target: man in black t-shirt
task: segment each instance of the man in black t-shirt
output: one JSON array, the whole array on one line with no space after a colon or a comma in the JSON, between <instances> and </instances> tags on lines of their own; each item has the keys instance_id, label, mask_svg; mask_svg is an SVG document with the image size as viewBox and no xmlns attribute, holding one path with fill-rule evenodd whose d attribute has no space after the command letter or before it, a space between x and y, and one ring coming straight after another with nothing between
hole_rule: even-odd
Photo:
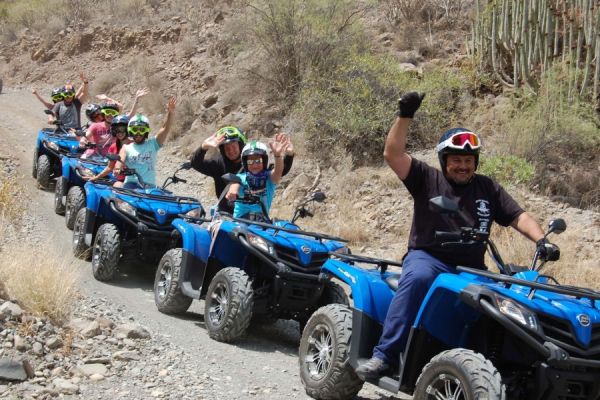
<instances>
[{"instance_id":1,"label":"man in black t-shirt","mask_svg":"<svg viewBox=\"0 0 600 400\"><path fill-rule=\"evenodd\" d=\"M222 175L229 173L236 173L240 172L242 165L241 152L247 140L245 135L239 128L232 126L227 126L222 128L205 140L199 148L195 151L190 160L193 168L205 175L212 177L214 181L216 197L220 197L228 183L222 179ZM288 135L281 133L275 135L275 141L287 143L286 153L284 159L284 166L282 175L286 175L291 168L293 162L294 150ZM233 214L233 205L223 196L218 205L218 210ZM214 159L205 159L207 151L211 148L218 148L220 152L220 156Z\"/></svg>"},{"instance_id":2,"label":"man in black t-shirt","mask_svg":"<svg viewBox=\"0 0 600 400\"><path fill-rule=\"evenodd\" d=\"M424 96L412 91L400 98L397 116L387 136L384 153L384 158L414 198L414 211L408 246L408 252L403 261L402 273L398 286L387 313L382 335L371 359L359 366L355 372L365 380L379 377L392 367L397 366L408 339L408 334L423 300L435 278L441 273L455 273L458 265L484 269L484 247L460 251L442 246L435 239L435 231L456 231L459 226L429 209L429 199L441 195L457 201L461 209L473 222L473 227L490 234L493 221L503 226L510 226L541 246L550 245L545 242L543 229L534 221L499 184L490 178L475 173L479 160L480 140L476 134L464 128L450 129L442 135L437 148L441 171L411 157L406 151L406 139L410 122L419 107Z\"/></svg>"}]
</instances>

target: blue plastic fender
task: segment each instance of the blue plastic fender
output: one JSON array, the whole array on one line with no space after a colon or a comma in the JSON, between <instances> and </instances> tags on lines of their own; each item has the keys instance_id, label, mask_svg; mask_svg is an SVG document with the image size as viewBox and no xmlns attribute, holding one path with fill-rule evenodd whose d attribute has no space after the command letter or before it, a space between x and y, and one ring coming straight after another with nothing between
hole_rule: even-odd
<instances>
[{"instance_id":1,"label":"blue plastic fender","mask_svg":"<svg viewBox=\"0 0 600 400\"><path fill-rule=\"evenodd\" d=\"M193 255L207 264L211 242L211 236L209 231L194 223L190 223L182 219L178 218L173 220L172 224L174 228L178 230L182 238L182 246L183 250Z\"/></svg>"},{"instance_id":2,"label":"blue plastic fender","mask_svg":"<svg viewBox=\"0 0 600 400\"><path fill-rule=\"evenodd\" d=\"M380 270L374 269L365 269L351 265L339 260L330 259L325 262L322 268L323 272L328 273L336 277L350 286L354 308L366 314L373 319L381 323L385 320L385 317L394 293L382 278Z\"/></svg>"}]
</instances>

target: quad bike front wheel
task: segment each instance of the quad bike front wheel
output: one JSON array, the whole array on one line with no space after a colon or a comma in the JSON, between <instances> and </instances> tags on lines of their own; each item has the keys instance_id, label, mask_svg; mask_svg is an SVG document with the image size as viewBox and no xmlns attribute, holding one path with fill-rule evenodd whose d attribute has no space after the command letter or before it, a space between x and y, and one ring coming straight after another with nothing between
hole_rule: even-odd
<instances>
[{"instance_id":1,"label":"quad bike front wheel","mask_svg":"<svg viewBox=\"0 0 600 400\"><path fill-rule=\"evenodd\" d=\"M91 256L91 248L85 244L86 220L86 208L80 210L77 214L74 225L72 243L72 248L74 256L80 259L89 260Z\"/></svg>"},{"instance_id":2,"label":"quad bike front wheel","mask_svg":"<svg viewBox=\"0 0 600 400\"><path fill-rule=\"evenodd\" d=\"M105 223L99 228L95 238L92 250L92 269L94 277L100 281L110 281L115 277L121 254L121 247L120 234L116 226L109 223Z\"/></svg>"},{"instance_id":3,"label":"quad bike front wheel","mask_svg":"<svg viewBox=\"0 0 600 400\"><path fill-rule=\"evenodd\" d=\"M62 177L61 177L57 179L55 190L54 203L54 210L56 214L60 215L64 215L65 211L65 206L63 203L63 198L62 200L64 188L64 181Z\"/></svg>"},{"instance_id":4,"label":"quad bike front wheel","mask_svg":"<svg viewBox=\"0 0 600 400\"><path fill-rule=\"evenodd\" d=\"M458 348L446 351L437 355L424 367L420 376L417 381L414 396L415 400L506 400L505 387L502 383L500 374L491 362L482 355L467 349Z\"/></svg>"},{"instance_id":5,"label":"quad bike front wheel","mask_svg":"<svg viewBox=\"0 0 600 400\"><path fill-rule=\"evenodd\" d=\"M356 374L349 362L350 347L352 330L352 311L347 305L337 304L329 304L317 310L308 321L302 335L299 348L299 360L300 376L306 392L311 397L321 399L335 399L339 400L352 399L361 390L364 383Z\"/></svg>"},{"instance_id":6,"label":"quad bike front wheel","mask_svg":"<svg viewBox=\"0 0 600 400\"><path fill-rule=\"evenodd\" d=\"M32 176L35 180L37 177L37 170L38 154L37 147L34 151L33 158L32 172Z\"/></svg>"},{"instance_id":7,"label":"quad bike front wheel","mask_svg":"<svg viewBox=\"0 0 600 400\"><path fill-rule=\"evenodd\" d=\"M350 305L349 299L343 287L334 281L328 281L325 285L323 292L318 302L318 308L329 304L340 304L348 306ZM303 332L309 318L304 317L298 320L299 325L300 335Z\"/></svg>"},{"instance_id":8,"label":"quad bike front wheel","mask_svg":"<svg viewBox=\"0 0 600 400\"><path fill-rule=\"evenodd\" d=\"M182 254L182 249L178 248L167 251L160 261L156 273L154 283L154 293L155 303L159 311L168 314L180 314L186 312L190 306L193 299L184 295L179 286L179 278L181 270Z\"/></svg>"},{"instance_id":9,"label":"quad bike front wheel","mask_svg":"<svg viewBox=\"0 0 600 400\"><path fill-rule=\"evenodd\" d=\"M238 268L230 267L221 270L214 276L207 290L205 301L204 319L210 338L222 342L231 342L243 335L251 322L253 307L253 291L250 279L246 273Z\"/></svg>"},{"instance_id":10,"label":"quad bike front wheel","mask_svg":"<svg viewBox=\"0 0 600 400\"><path fill-rule=\"evenodd\" d=\"M38 186L43 189L48 189L49 185L52 169L50 160L48 156L43 154L37 158L37 170L36 175Z\"/></svg>"},{"instance_id":11,"label":"quad bike front wheel","mask_svg":"<svg viewBox=\"0 0 600 400\"><path fill-rule=\"evenodd\" d=\"M85 207L85 195L84 191L81 187L77 186L72 186L67 193L65 211L65 223L68 229L73 229L76 217L79 210Z\"/></svg>"}]
</instances>

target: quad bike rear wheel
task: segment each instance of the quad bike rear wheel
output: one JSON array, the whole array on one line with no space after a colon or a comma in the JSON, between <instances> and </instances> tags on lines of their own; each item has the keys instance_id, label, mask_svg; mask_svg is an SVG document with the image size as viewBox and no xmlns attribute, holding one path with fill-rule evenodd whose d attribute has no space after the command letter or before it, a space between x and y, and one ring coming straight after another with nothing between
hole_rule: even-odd
<instances>
[{"instance_id":1,"label":"quad bike rear wheel","mask_svg":"<svg viewBox=\"0 0 600 400\"><path fill-rule=\"evenodd\" d=\"M349 362L350 349L352 330L352 311L347 305L339 304L329 304L317 310L308 321L302 335L299 348L299 358L300 376L307 394L313 398L342 400L351 399L361 390L364 383L356 374Z\"/></svg>"},{"instance_id":2,"label":"quad bike rear wheel","mask_svg":"<svg viewBox=\"0 0 600 400\"><path fill-rule=\"evenodd\" d=\"M55 190L54 203L54 210L56 214L60 215L64 215L65 211L65 206L63 203L63 195L64 181L62 177L61 177L57 179Z\"/></svg>"},{"instance_id":3,"label":"quad bike rear wheel","mask_svg":"<svg viewBox=\"0 0 600 400\"><path fill-rule=\"evenodd\" d=\"M186 312L192 303L193 299L184 295L179 286L179 276L181 271L182 253L182 249L178 248L167 251L161 259L157 268L154 283L154 293L155 303L159 311L168 314L180 314Z\"/></svg>"},{"instance_id":4,"label":"quad bike rear wheel","mask_svg":"<svg viewBox=\"0 0 600 400\"><path fill-rule=\"evenodd\" d=\"M250 279L246 273L238 268L230 267L221 270L214 276L207 290L205 301L204 319L210 338L222 342L231 342L243 335L251 322L253 307L253 291Z\"/></svg>"},{"instance_id":5,"label":"quad bike rear wheel","mask_svg":"<svg viewBox=\"0 0 600 400\"><path fill-rule=\"evenodd\" d=\"M115 278L121 255L121 247L120 234L117 227L114 224L106 223L99 228L95 238L92 250L92 271L95 278L100 281L109 281Z\"/></svg>"},{"instance_id":6,"label":"quad bike rear wheel","mask_svg":"<svg viewBox=\"0 0 600 400\"><path fill-rule=\"evenodd\" d=\"M38 186L43 189L47 189L49 186L50 178L52 173L52 169L50 160L48 156L43 154L37 158L37 171L36 175Z\"/></svg>"},{"instance_id":7,"label":"quad bike rear wheel","mask_svg":"<svg viewBox=\"0 0 600 400\"><path fill-rule=\"evenodd\" d=\"M74 224L76 216L79 210L85 207L85 195L84 191L81 187L77 186L72 186L69 190L67 194L65 210L65 223L68 229L73 229Z\"/></svg>"},{"instance_id":8,"label":"quad bike rear wheel","mask_svg":"<svg viewBox=\"0 0 600 400\"><path fill-rule=\"evenodd\" d=\"M467 349L455 348L436 355L423 369L417 381L413 400L506 400L505 387L502 383L500 374L491 362L482 355Z\"/></svg>"},{"instance_id":9,"label":"quad bike rear wheel","mask_svg":"<svg viewBox=\"0 0 600 400\"><path fill-rule=\"evenodd\" d=\"M91 248L85 244L85 230L87 222L86 221L86 209L82 208L77 214L75 221L73 230L72 249L75 256L80 259L87 260L91 259Z\"/></svg>"}]
</instances>

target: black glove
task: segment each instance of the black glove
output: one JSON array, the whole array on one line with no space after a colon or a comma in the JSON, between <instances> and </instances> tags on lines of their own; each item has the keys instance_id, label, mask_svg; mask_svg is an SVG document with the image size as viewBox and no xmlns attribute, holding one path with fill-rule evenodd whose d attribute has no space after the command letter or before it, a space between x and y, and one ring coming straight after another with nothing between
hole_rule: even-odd
<instances>
[{"instance_id":1,"label":"black glove","mask_svg":"<svg viewBox=\"0 0 600 400\"><path fill-rule=\"evenodd\" d=\"M546 238L542 238L536 242L536 249L541 259L548 261L557 261L560 257L560 249L554 244L548 242Z\"/></svg>"},{"instance_id":2,"label":"black glove","mask_svg":"<svg viewBox=\"0 0 600 400\"><path fill-rule=\"evenodd\" d=\"M410 92L401 96L398 101L398 110L396 113L397 116L403 118L413 118L415 113L419 108L424 97L425 97L425 93Z\"/></svg>"}]
</instances>

